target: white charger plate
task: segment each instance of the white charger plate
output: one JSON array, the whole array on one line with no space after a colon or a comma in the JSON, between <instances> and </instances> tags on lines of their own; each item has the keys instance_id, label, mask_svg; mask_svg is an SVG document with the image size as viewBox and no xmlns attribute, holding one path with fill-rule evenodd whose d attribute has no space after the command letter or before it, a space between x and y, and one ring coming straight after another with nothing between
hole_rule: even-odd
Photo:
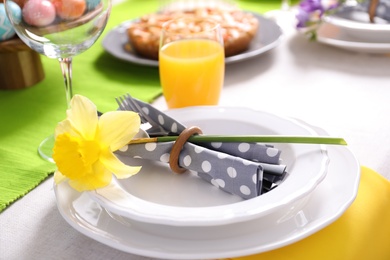
<instances>
[{"instance_id":1,"label":"white charger plate","mask_svg":"<svg viewBox=\"0 0 390 260\"><path fill-rule=\"evenodd\" d=\"M346 33L344 29L332 24L327 23L323 23L320 27L317 32L317 41L324 44L351 51L366 53L379 54L383 54L390 53L390 43L380 43L373 41L365 41L359 40L353 37Z\"/></svg>"},{"instance_id":2,"label":"white charger plate","mask_svg":"<svg viewBox=\"0 0 390 260\"><path fill-rule=\"evenodd\" d=\"M225 63L229 64L242 61L262 54L276 47L281 41L281 37L283 34L281 28L273 21L255 13L253 13L258 20L260 25L256 35L247 50L239 54L225 58ZM109 31L102 41L102 45L105 50L116 58L133 63L147 66L158 67L158 61L146 58L139 55L134 51L125 50L125 46L129 41L126 31L130 24L134 23L135 19L130 21L126 21Z\"/></svg>"},{"instance_id":3,"label":"white charger plate","mask_svg":"<svg viewBox=\"0 0 390 260\"><path fill-rule=\"evenodd\" d=\"M88 193L92 199L111 212L124 217L141 222L178 226L209 226L222 225L246 221L261 217L281 209L287 210L301 208L305 199L326 176L328 159L324 146L320 145L290 144L273 144L282 151L281 159L287 166L288 175L278 187L267 193L249 200L243 200L237 196L226 193L197 177L194 173L181 175L173 174L167 164L144 162L143 168L138 174L125 180L114 181L108 186ZM199 126L205 134L280 135L318 135L310 127L295 120L282 117L268 113L244 108L222 107L209 107L194 107L172 110L166 113L187 126ZM128 160L129 165L140 165L140 161Z\"/></svg>"},{"instance_id":4,"label":"white charger plate","mask_svg":"<svg viewBox=\"0 0 390 260\"><path fill-rule=\"evenodd\" d=\"M299 210L288 212L279 212L246 222L212 227L179 227L149 224L127 220L123 221L116 216L112 217L109 213L85 193L79 193L73 189L65 182L54 187L59 211L65 220L74 228L83 234L97 241L122 251L148 257L171 259L210 259L234 257L259 253L282 247L298 241L324 228L339 218L354 200L357 194L360 176L360 167L355 157L347 147L335 146L328 146L328 154L330 158L329 171L327 175L310 196L305 206Z\"/></svg>"}]
</instances>

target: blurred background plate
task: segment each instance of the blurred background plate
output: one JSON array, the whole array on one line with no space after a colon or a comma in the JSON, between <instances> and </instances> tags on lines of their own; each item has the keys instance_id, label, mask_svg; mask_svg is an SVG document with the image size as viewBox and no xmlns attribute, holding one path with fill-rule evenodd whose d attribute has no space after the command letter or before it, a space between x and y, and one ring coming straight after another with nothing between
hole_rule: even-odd
<instances>
[{"instance_id":1,"label":"blurred background plate","mask_svg":"<svg viewBox=\"0 0 390 260\"><path fill-rule=\"evenodd\" d=\"M353 5L351 6L345 6L337 10L334 14L324 17L325 21L342 29L347 34L352 37L357 41L380 43L390 43L390 1L384 1L379 3L374 21L372 24L369 20L369 15L367 11L367 3Z\"/></svg>"},{"instance_id":2,"label":"blurred background plate","mask_svg":"<svg viewBox=\"0 0 390 260\"><path fill-rule=\"evenodd\" d=\"M362 41L358 40L354 37L349 34L343 29L332 24L327 23L323 23L317 32L317 41L324 44L351 51L366 53L379 54L385 54L390 53L390 43L380 43L369 41Z\"/></svg>"},{"instance_id":3,"label":"blurred background plate","mask_svg":"<svg viewBox=\"0 0 390 260\"><path fill-rule=\"evenodd\" d=\"M237 62L252 58L264 53L276 47L281 42L282 31L280 27L273 21L255 13L253 13L259 21L259 28L255 37L252 41L248 49L240 54L228 57L225 59L225 63L228 64ZM130 20L122 23L107 33L102 42L103 48L110 54L119 59L137 64L158 67L158 61L146 58L139 55L133 50L127 46L129 42L126 31L130 24L135 22L137 20Z\"/></svg>"}]
</instances>

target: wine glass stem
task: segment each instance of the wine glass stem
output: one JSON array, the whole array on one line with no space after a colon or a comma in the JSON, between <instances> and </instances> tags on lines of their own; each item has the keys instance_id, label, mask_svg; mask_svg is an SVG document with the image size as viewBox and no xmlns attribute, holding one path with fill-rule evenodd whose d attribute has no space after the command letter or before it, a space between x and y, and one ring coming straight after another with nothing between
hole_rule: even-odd
<instances>
[{"instance_id":1,"label":"wine glass stem","mask_svg":"<svg viewBox=\"0 0 390 260\"><path fill-rule=\"evenodd\" d=\"M70 108L70 101L73 95L72 84L72 59L71 57L69 58L59 58L59 61L60 63L63 76L64 79L66 96L67 104L68 108Z\"/></svg>"},{"instance_id":2,"label":"wine glass stem","mask_svg":"<svg viewBox=\"0 0 390 260\"><path fill-rule=\"evenodd\" d=\"M281 7L282 11L288 11L290 7L290 0L282 0L282 4Z\"/></svg>"}]
</instances>

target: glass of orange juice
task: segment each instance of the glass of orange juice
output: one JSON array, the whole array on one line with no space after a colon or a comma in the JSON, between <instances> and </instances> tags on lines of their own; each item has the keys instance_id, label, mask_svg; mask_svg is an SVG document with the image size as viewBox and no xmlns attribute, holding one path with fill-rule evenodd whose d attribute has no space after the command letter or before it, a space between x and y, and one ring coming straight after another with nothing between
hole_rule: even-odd
<instances>
[{"instance_id":1,"label":"glass of orange juice","mask_svg":"<svg viewBox=\"0 0 390 260\"><path fill-rule=\"evenodd\" d=\"M168 21L163 26L160 40L159 59L159 67L160 79L165 99L169 108L177 108L189 106L214 105L218 104L223 85L225 68L224 55L224 48L220 25L211 19L188 16Z\"/></svg>"}]
</instances>

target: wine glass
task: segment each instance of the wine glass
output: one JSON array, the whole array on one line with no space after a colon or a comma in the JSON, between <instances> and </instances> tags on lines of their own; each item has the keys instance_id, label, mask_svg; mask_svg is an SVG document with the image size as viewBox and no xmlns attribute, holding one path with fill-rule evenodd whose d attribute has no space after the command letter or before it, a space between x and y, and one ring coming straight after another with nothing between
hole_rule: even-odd
<instances>
[{"instance_id":1,"label":"wine glass","mask_svg":"<svg viewBox=\"0 0 390 260\"><path fill-rule=\"evenodd\" d=\"M290 8L290 0L282 0L281 6L281 10L284 11L288 11Z\"/></svg>"},{"instance_id":2,"label":"wine glass","mask_svg":"<svg viewBox=\"0 0 390 260\"><path fill-rule=\"evenodd\" d=\"M174 19L163 24L160 41L159 58L159 66L160 80L166 102L169 108L177 108L189 106L210 105L216 105L218 104L223 85L225 67L224 58L224 48L221 30L221 26L213 20L207 19L203 19L190 16L184 18Z\"/></svg>"},{"instance_id":3,"label":"wine glass","mask_svg":"<svg viewBox=\"0 0 390 260\"><path fill-rule=\"evenodd\" d=\"M292 22L291 20L294 16L293 12L291 10L291 0L281 0L281 4L279 9L277 9L269 11L265 14L267 18L273 19L279 23L282 22L290 23ZM287 20L289 21L284 21Z\"/></svg>"},{"instance_id":4,"label":"wine glass","mask_svg":"<svg viewBox=\"0 0 390 260\"><path fill-rule=\"evenodd\" d=\"M64 80L67 105L69 106L72 95L72 58L76 55L82 53L93 45L101 34L105 27L110 13L112 4L110 0L5 0L4 2L7 15L20 39L28 46L32 49L50 58L54 58L59 60L60 65ZM54 145L54 136L50 136L41 142L38 148L38 151L41 157L52 162L52 149Z\"/></svg>"}]
</instances>

